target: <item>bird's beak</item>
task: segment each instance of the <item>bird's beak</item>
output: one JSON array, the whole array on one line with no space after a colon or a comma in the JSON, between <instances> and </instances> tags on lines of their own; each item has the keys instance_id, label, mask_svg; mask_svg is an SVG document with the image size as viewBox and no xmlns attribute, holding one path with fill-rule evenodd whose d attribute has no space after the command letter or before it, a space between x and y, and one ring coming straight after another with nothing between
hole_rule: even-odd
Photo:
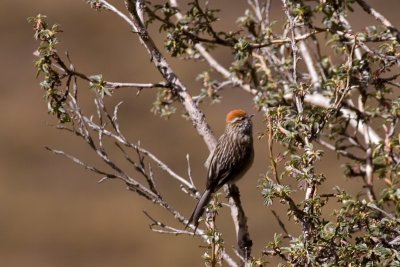
<instances>
[{"instance_id":1,"label":"bird's beak","mask_svg":"<svg viewBox=\"0 0 400 267\"><path fill-rule=\"evenodd\" d=\"M250 118L250 119L254 117L255 114L251 114L247 116Z\"/></svg>"}]
</instances>

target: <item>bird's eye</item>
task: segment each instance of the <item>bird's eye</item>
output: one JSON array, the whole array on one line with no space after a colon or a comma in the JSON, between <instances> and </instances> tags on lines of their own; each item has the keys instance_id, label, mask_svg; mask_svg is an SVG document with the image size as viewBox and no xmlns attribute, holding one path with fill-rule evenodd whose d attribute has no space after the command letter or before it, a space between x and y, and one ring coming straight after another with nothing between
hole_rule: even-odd
<instances>
[{"instance_id":1,"label":"bird's eye","mask_svg":"<svg viewBox=\"0 0 400 267\"><path fill-rule=\"evenodd\" d=\"M236 124L242 122L244 119L244 117L235 117L237 118L233 119L231 123Z\"/></svg>"}]
</instances>

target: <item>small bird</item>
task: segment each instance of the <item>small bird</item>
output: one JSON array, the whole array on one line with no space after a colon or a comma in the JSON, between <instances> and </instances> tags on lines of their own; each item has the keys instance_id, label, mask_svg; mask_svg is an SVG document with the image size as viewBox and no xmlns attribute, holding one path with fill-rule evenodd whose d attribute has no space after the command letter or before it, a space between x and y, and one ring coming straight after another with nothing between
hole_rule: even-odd
<instances>
[{"instance_id":1,"label":"small bird","mask_svg":"<svg viewBox=\"0 0 400 267\"><path fill-rule=\"evenodd\" d=\"M200 217L204 214L205 208L211 200L212 195L220 189L224 185L228 183L234 183L243 176L252 165L254 157L252 130L252 123L251 119L254 115L249 115L244 111L240 109L236 109L229 112L226 117L226 126L225 131L218 140L216 147L211 153L207 162L208 167L206 189L202 195L195 208L186 226L193 224L196 230L198 226Z\"/></svg>"}]
</instances>

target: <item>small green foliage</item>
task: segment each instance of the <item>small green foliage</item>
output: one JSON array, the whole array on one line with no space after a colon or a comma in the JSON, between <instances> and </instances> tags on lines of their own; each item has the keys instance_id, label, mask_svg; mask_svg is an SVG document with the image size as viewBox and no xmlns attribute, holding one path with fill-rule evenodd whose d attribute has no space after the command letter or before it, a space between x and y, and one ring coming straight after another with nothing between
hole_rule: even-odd
<instances>
[{"instance_id":1,"label":"small green foliage","mask_svg":"<svg viewBox=\"0 0 400 267\"><path fill-rule=\"evenodd\" d=\"M201 80L203 85L203 88L201 88L201 91L198 97L201 99L206 98L204 97L210 98L212 104L213 103L219 103L221 98L219 94L218 93L219 84L217 80L213 80L212 81L211 76L209 71L204 71L197 76L197 80Z\"/></svg>"},{"instance_id":2,"label":"small green foliage","mask_svg":"<svg viewBox=\"0 0 400 267\"><path fill-rule=\"evenodd\" d=\"M178 8L171 6L168 2L163 4L149 5L146 6L146 10L148 14L147 25L159 20L161 24L158 31L167 33L166 34L165 48L170 52L173 57L184 56L193 57L190 53L192 47L197 43L203 40L207 40L202 36L211 36L210 43L216 42L219 43L227 43L229 39L219 33L214 31L211 25L217 20L217 16L218 10L214 9L202 8L199 3L197 1L188 3L189 8L182 19L177 22L174 19L175 14L180 11Z\"/></svg>"},{"instance_id":3,"label":"small green foliage","mask_svg":"<svg viewBox=\"0 0 400 267\"><path fill-rule=\"evenodd\" d=\"M223 251L224 245L224 241L221 233L213 229L208 229L207 233L206 236L207 234L208 251L206 251L203 255L203 259L204 259L206 263L211 264L211 266L216 266L216 262L221 262L221 252Z\"/></svg>"},{"instance_id":4,"label":"small green foliage","mask_svg":"<svg viewBox=\"0 0 400 267\"><path fill-rule=\"evenodd\" d=\"M166 89L162 88L164 89L158 89L156 101L153 104L151 111L155 114L167 119L176 112L176 107L173 106L174 102L177 101L177 98L170 89Z\"/></svg>"},{"instance_id":5,"label":"small green foliage","mask_svg":"<svg viewBox=\"0 0 400 267\"><path fill-rule=\"evenodd\" d=\"M234 46L235 59L239 61L244 60L250 55L248 54L252 51L249 49L249 45L248 43L244 38L240 38Z\"/></svg>"},{"instance_id":6,"label":"small green foliage","mask_svg":"<svg viewBox=\"0 0 400 267\"><path fill-rule=\"evenodd\" d=\"M67 67L58 54L56 48L57 43L58 45L57 34L61 32L60 26L55 24L50 27L45 20L46 16L40 14L35 17L28 18L28 22L32 24L34 31L34 38L40 42L39 46L36 52L34 53L38 58L35 62L35 66L37 70L37 77L43 74L43 81L39 84L45 91L44 97L47 103L48 112L58 118L61 123L71 122L71 119L67 105L68 96L70 93L70 88L71 82L74 76L85 76L79 73L75 73L72 67ZM107 82L103 80L102 75L94 75L89 77L85 77L85 79L90 81L90 88L99 93L103 97L106 95L111 96L110 88L107 87ZM90 1L91 3L100 5L102 3L95 1ZM63 80L65 80L65 87L63 87Z\"/></svg>"},{"instance_id":7,"label":"small green foliage","mask_svg":"<svg viewBox=\"0 0 400 267\"><path fill-rule=\"evenodd\" d=\"M270 206L273 204L273 200L276 199L285 199L289 196L291 195L294 190L288 185L283 185L275 183L267 176L266 176L262 183L261 187L262 189L261 193L263 197L265 205Z\"/></svg>"},{"instance_id":8,"label":"small green foliage","mask_svg":"<svg viewBox=\"0 0 400 267\"><path fill-rule=\"evenodd\" d=\"M57 116L61 123L69 122L71 119L66 109L65 105L68 94L68 90L64 90L61 88L62 82L61 83L62 75L54 68L53 63L58 58L55 52L55 47L58 42L56 37L59 32L61 32L59 25L55 24L50 27L45 20L46 16L40 14L35 17L28 18L28 22L32 25L35 32L33 37L40 42L38 49L36 53L38 58L35 62L35 66L37 69L37 77L42 73L44 78L40 85L45 91L45 99L47 103L48 112Z\"/></svg>"},{"instance_id":9,"label":"small green foliage","mask_svg":"<svg viewBox=\"0 0 400 267\"><path fill-rule=\"evenodd\" d=\"M91 81L90 82L90 87L91 89L97 91L103 98L105 95L110 96L111 96L111 92L108 87L107 89L107 85L106 81L103 80L103 76L100 74L98 75L94 75L89 77Z\"/></svg>"},{"instance_id":10,"label":"small green foliage","mask_svg":"<svg viewBox=\"0 0 400 267\"><path fill-rule=\"evenodd\" d=\"M288 1L288 6L292 13L292 14L296 19L299 24L302 23L309 23L313 15L312 8L301 1Z\"/></svg>"},{"instance_id":11,"label":"small green foliage","mask_svg":"<svg viewBox=\"0 0 400 267\"><path fill-rule=\"evenodd\" d=\"M259 28L259 24L257 23L255 18L253 12L246 8L244 16L238 18L236 22L237 22L239 26L244 28L255 35L259 35L256 33L260 30Z\"/></svg>"},{"instance_id":12,"label":"small green foliage","mask_svg":"<svg viewBox=\"0 0 400 267\"><path fill-rule=\"evenodd\" d=\"M318 89L301 78L295 83L289 81L285 84L270 73L285 79L280 73L292 72L293 61L291 57L286 57L274 69L257 57L259 80L268 81L254 98L257 107L266 112L267 132L262 134L263 138L269 137L269 146L277 143L286 148L283 160L274 159L267 176L261 182L260 186L265 205L275 207L276 203L286 204L288 217L293 218L302 230L302 234L298 236L289 236L287 240L280 238L268 243L265 255L278 257L289 266L386 266L400 266L399 247L400 243L395 240L400 236L399 227L400 203L398 155L400 151L399 137L395 129L400 117L399 98L393 93L400 85L390 82L398 77L398 70L395 66L399 53L398 41L393 41L393 31L381 26L370 26L352 36L345 36L340 32L346 32L350 26L339 16L346 17L346 12L353 12L354 1L321 1L315 6L309 6L306 1L288 1L289 10L297 23L309 23L315 25L315 19L318 14L327 32L326 41L334 52L326 55L320 51L316 51L321 74L321 85ZM314 142L322 139L330 142L329 148L335 151L337 156L346 160L343 170L344 176L353 179L361 178L366 182L372 175L374 184L380 179L382 188L376 196L368 189L371 185L364 183L368 196L363 193L352 195L345 190L337 188L325 195L320 193L315 189L314 196L302 201L295 201L293 191L300 189L309 192L311 188L319 188L326 180L324 171L317 168L319 162L324 160L324 151ZM383 125L385 139L379 142L366 144L364 135L355 130L361 122L367 125ZM301 97L314 94L321 94L331 101L329 108L322 108L307 104ZM381 42L373 52L362 52L352 38L365 42ZM298 96L303 105L301 114L295 103L286 101L285 95L288 91ZM250 13L239 21L246 27L251 24L253 17ZM280 56L278 50L269 49L269 57ZM337 203L334 210L326 210L327 204L333 201ZM343 115L342 110L343 106L351 110L351 117ZM298 188L291 189L293 179L297 182ZM241 73L246 73L246 68L240 68ZM367 158L371 164L367 171ZM328 217L323 217L324 211L328 213ZM367 146L371 154L368 159ZM286 90L278 91L286 85ZM357 47L359 55L354 54Z\"/></svg>"},{"instance_id":13,"label":"small green foliage","mask_svg":"<svg viewBox=\"0 0 400 267\"><path fill-rule=\"evenodd\" d=\"M91 8L95 9L99 11L104 8L104 4L99 0L86 0L87 3L90 4Z\"/></svg>"},{"instance_id":14,"label":"small green foliage","mask_svg":"<svg viewBox=\"0 0 400 267\"><path fill-rule=\"evenodd\" d=\"M221 193L217 193L213 196L213 200L207 206L207 215L206 224L208 227L206 231L206 235L207 251L203 254L203 258L205 262L212 266L216 266L217 264L221 264L222 256L222 252L224 249L224 240L221 232L216 229L216 216L218 212L222 207L222 203L218 200Z\"/></svg>"}]
</instances>

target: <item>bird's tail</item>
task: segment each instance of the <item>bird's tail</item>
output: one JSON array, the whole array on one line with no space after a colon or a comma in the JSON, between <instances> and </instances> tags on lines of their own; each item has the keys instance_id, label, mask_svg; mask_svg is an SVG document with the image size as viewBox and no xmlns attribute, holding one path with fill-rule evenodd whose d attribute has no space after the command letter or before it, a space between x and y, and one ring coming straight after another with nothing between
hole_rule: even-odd
<instances>
[{"instance_id":1,"label":"bird's tail","mask_svg":"<svg viewBox=\"0 0 400 267\"><path fill-rule=\"evenodd\" d=\"M196 231L196 230L198 226L200 217L202 216L205 210L205 208L208 204L210 201L212 194L213 193L209 190L206 190L201 197L196 206L186 226L186 228L189 224L193 224L195 227L194 231Z\"/></svg>"}]
</instances>

